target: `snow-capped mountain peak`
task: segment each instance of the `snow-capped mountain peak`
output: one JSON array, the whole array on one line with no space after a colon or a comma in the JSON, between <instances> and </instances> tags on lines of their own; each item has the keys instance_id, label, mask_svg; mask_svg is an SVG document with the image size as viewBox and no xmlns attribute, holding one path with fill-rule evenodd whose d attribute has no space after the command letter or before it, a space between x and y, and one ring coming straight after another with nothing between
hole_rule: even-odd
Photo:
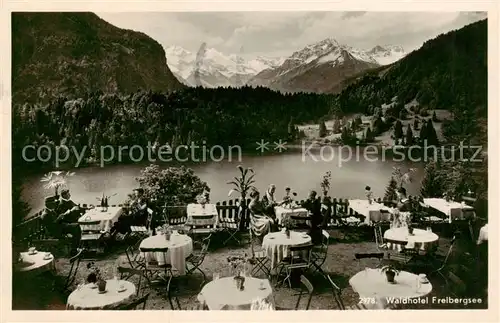
<instances>
[{"instance_id":1,"label":"snow-capped mountain peak","mask_svg":"<svg viewBox=\"0 0 500 323\"><path fill-rule=\"evenodd\" d=\"M170 46L165 51L168 65L172 72L189 85L199 85L193 83L195 68L198 69L198 75L201 75L203 85L209 87L214 86L239 86L244 85L246 81L263 70L276 67L283 62L284 58L264 57L261 56L251 60L247 60L236 54L231 54L227 55L213 48L206 48L200 58L197 59L198 54L189 51L179 46ZM209 77L210 81L206 81Z\"/></svg>"},{"instance_id":2,"label":"snow-capped mountain peak","mask_svg":"<svg viewBox=\"0 0 500 323\"><path fill-rule=\"evenodd\" d=\"M392 63L400 59L406 55L406 53L402 46L396 45L386 45L382 46L378 45L373 48L367 52L370 55L381 65L387 65Z\"/></svg>"}]
</instances>

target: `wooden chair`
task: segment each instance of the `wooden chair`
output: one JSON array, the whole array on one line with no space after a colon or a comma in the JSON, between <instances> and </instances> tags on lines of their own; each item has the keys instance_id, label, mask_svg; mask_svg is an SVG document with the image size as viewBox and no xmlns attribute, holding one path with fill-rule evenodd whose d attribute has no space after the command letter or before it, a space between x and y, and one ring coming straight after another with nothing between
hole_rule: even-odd
<instances>
[{"instance_id":1,"label":"wooden chair","mask_svg":"<svg viewBox=\"0 0 500 323\"><path fill-rule=\"evenodd\" d=\"M128 280L133 277L137 276L138 280L136 284L136 294L138 297L141 293L141 286L142 278L146 276L144 270L135 268L131 268L118 266L117 269L121 280Z\"/></svg>"},{"instance_id":2,"label":"wooden chair","mask_svg":"<svg viewBox=\"0 0 500 323\"><path fill-rule=\"evenodd\" d=\"M70 264L70 269L66 277L63 287L63 291L66 292L70 292L70 288L74 282L80 265L80 263L83 257L84 249L78 249L77 254L70 258L69 262Z\"/></svg>"},{"instance_id":3,"label":"wooden chair","mask_svg":"<svg viewBox=\"0 0 500 323\"><path fill-rule=\"evenodd\" d=\"M308 221L312 221L310 216L303 217L305 216L290 215L290 218L293 224L292 230L294 231L301 232L309 232L311 228L311 227L308 223Z\"/></svg>"},{"instance_id":4,"label":"wooden chair","mask_svg":"<svg viewBox=\"0 0 500 323\"><path fill-rule=\"evenodd\" d=\"M172 310L182 310L179 300L178 296L174 293L173 288L172 281L173 277L171 276L168 281L166 289L167 294L167 298L169 302L170 306ZM174 306L174 302L175 300L175 305L177 306Z\"/></svg>"},{"instance_id":5,"label":"wooden chair","mask_svg":"<svg viewBox=\"0 0 500 323\"><path fill-rule=\"evenodd\" d=\"M206 280L206 275L200 267L203 263L206 255L208 254L208 249L210 244L211 234L209 236L203 239L201 243L202 247L200 252L194 252L190 256L186 258L186 275L192 274L196 270L200 272L203 276L203 280L202 285Z\"/></svg>"},{"instance_id":6,"label":"wooden chair","mask_svg":"<svg viewBox=\"0 0 500 323\"><path fill-rule=\"evenodd\" d=\"M430 275L439 274L446 282L447 278L446 276L443 272L447 265L450 257L451 257L456 240L456 236L454 236L451 241L447 252L443 260L439 266L438 264L438 268L432 271L431 271Z\"/></svg>"},{"instance_id":7,"label":"wooden chair","mask_svg":"<svg viewBox=\"0 0 500 323\"><path fill-rule=\"evenodd\" d=\"M145 276L151 284L154 280L154 277L161 281L164 281L168 276L172 276L172 265L167 263L166 255L169 248L141 248L140 251L144 254L145 264L144 270L145 272ZM155 260L147 260L146 253L153 253L160 254L163 258L163 264L159 265L159 261ZM163 273L163 277L160 276L161 273Z\"/></svg>"},{"instance_id":8,"label":"wooden chair","mask_svg":"<svg viewBox=\"0 0 500 323\"><path fill-rule=\"evenodd\" d=\"M298 270L306 271L310 268L311 264L312 244L308 244L301 246L293 246L289 248L291 256L289 263L284 264L283 268L284 268L286 272L286 276L283 282L288 281L290 289L291 287L291 275L293 271ZM303 255L307 255L304 257Z\"/></svg>"},{"instance_id":9,"label":"wooden chair","mask_svg":"<svg viewBox=\"0 0 500 323\"><path fill-rule=\"evenodd\" d=\"M146 264L145 265L145 260L143 255L136 246L130 246L126 248L125 253L126 256L130 266L133 268L145 268Z\"/></svg>"},{"instance_id":10,"label":"wooden chair","mask_svg":"<svg viewBox=\"0 0 500 323\"><path fill-rule=\"evenodd\" d=\"M384 258L384 253L382 252L377 252L375 253L356 253L355 252L354 257L358 264L358 271L360 268L361 264L361 260L366 259L377 259L380 261L379 262L376 266L377 268L380 267Z\"/></svg>"},{"instance_id":11,"label":"wooden chair","mask_svg":"<svg viewBox=\"0 0 500 323\"><path fill-rule=\"evenodd\" d=\"M337 286L329 275L327 275L327 278L332 289L334 299L337 305L340 310L365 310L369 309L364 304L360 303L354 304L356 305L346 307L343 302L341 294L342 290Z\"/></svg>"},{"instance_id":12,"label":"wooden chair","mask_svg":"<svg viewBox=\"0 0 500 323\"><path fill-rule=\"evenodd\" d=\"M222 233L226 234L227 236L226 240L223 243L223 245L226 245L230 240L234 240L237 244L240 244L240 241L237 236L239 232L239 229L238 224L234 217L222 216L219 213L219 229L220 227Z\"/></svg>"},{"instance_id":13,"label":"wooden chair","mask_svg":"<svg viewBox=\"0 0 500 323\"><path fill-rule=\"evenodd\" d=\"M298 295L297 301L295 305L294 309L290 309L282 307L277 306L276 309L281 311L286 310L298 310L299 308L300 302L304 293L305 290L307 290L308 296L306 306L304 310L309 310L310 304L312 299L313 291L314 293L314 288L313 286L307 278L303 275L300 276L301 283L301 287L300 292Z\"/></svg>"},{"instance_id":14,"label":"wooden chair","mask_svg":"<svg viewBox=\"0 0 500 323\"><path fill-rule=\"evenodd\" d=\"M269 277L271 273L270 268L267 266L270 261L265 250L262 247L261 243L259 243L260 249L256 251L255 248L255 242L260 242L260 238L259 240L258 237L254 237L251 230L249 230L250 238L252 259L255 264L252 269L251 275L254 275L259 272L263 272L265 275Z\"/></svg>"},{"instance_id":15,"label":"wooden chair","mask_svg":"<svg viewBox=\"0 0 500 323\"><path fill-rule=\"evenodd\" d=\"M381 226L379 224L375 224L374 227L375 242L377 247L377 250L381 251L382 250L387 250L389 249L387 243L384 242L384 238L383 238Z\"/></svg>"},{"instance_id":16,"label":"wooden chair","mask_svg":"<svg viewBox=\"0 0 500 323\"><path fill-rule=\"evenodd\" d=\"M142 238L141 237L149 236L149 232L151 228L151 224L153 219L153 213L152 209L148 208L147 207L147 212L148 214L145 226L130 226L131 234L131 236Z\"/></svg>"},{"instance_id":17,"label":"wooden chair","mask_svg":"<svg viewBox=\"0 0 500 323\"><path fill-rule=\"evenodd\" d=\"M318 271L323 275L325 276L325 272L323 271L322 266L325 262L327 257L328 252L328 248L330 236L328 232L324 230L322 230L322 242L320 247L319 248L315 247L313 247L311 257L312 258L311 263L313 269Z\"/></svg>"},{"instance_id":18,"label":"wooden chair","mask_svg":"<svg viewBox=\"0 0 500 323\"><path fill-rule=\"evenodd\" d=\"M148 299L150 294L149 293L129 303L119 307L118 310L136 310L141 304L142 306L142 310L145 310L147 302Z\"/></svg>"},{"instance_id":19,"label":"wooden chair","mask_svg":"<svg viewBox=\"0 0 500 323\"><path fill-rule=\"evenodd\" d=\"M82 232L80 240L80 247L85 249L89 251L98 251L102 249L101 245L103 234L100 228L101 220L95 221L83 221L78 223L82 229Z\"/></svg>"}]
</instances>

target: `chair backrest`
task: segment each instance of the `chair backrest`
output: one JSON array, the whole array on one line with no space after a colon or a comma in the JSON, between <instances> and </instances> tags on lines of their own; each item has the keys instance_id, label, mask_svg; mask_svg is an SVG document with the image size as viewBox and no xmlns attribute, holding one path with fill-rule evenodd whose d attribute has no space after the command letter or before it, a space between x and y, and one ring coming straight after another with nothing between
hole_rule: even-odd
<instances>
[{"instance_id":1,"label":"chair backrest","mask_svg":"<svg viewBox=\"0 0 500 323\"><path fill-rule=\"evenodd\" d=\"M77 254L70 258L69 263L70 261L70 269L66 278L64 289L67 289L66 290L72 285L75 280L81 260L82 260L83 256L84 249L78 249L78 250Z\"/></svg>"},{"instance_id":2,"label":"chair backrest","mask_svg":"<svg viewBox=\"0 0 500 323\"><path fill-rule=\"evenodd\" d=\"M208 253L208 251L210 244L211 238L211 234L209 235L203 239L201 243L202 243L202 248L201 253L204 255Z\"/></svg>"},{"instance_id":3,"label":"chair backrest","mask_svg":"<svg viewBox=\"0 0 500 323\"><path fill-rule=\"evenodd\" d=\"M446 266L449 259L452 253L453 249L454 246L457 239L457 237L455 234L450 242L450 245L447 252L445 257L441 266L438 270L441 270Z\"/></svg>"},{"instance_id":4,"label":"chair backrest","mask_svg":"<svg viewBox=\"0 0 500 323\"><path fill-rule=\"evenodd\" d=\"M149 208L147 208L147 212L148 214L146 222L146 227L149 231L152 222L153 214L153 210Z\"/></svg>"},{"instance_id":5,"label":"chair backrest","mask_svg":"<svg viewBox=\"0 0 500 323\"><path fill-rule=\"evenodd\" d=\"M294 258L293 256L298 253L306 253L306 258L302 257L303 261L304 260L308 263L310 263L311 259L311 254L313 246L313 244L312 243L308 243L310 244L299 246L291 246L289 249L292 256L291 259L292 263L294 263Z\"/></svg>"},{"instance_id":6,"label":"chair backrest","mask_svg":"<svg viewBox=\"0 0 500 323\"><path fill-rule=\"evenodd\" d=\"M372 258L379 259L383 259L384 255L384 253L382 252L378 252L376 253L355 253L354 255L356 260L367 259Z\"/></svg>"},{"instance_id":7,"label":"chair backrest","mask_svg":"<svg viewBox=\"0 0 500 323\"><path fill-rule=\"evenodd\" d=\"M380 212L381 217L380 218L380 222L390 222L391 218L391 213L387 210L382 209Z\"/></svg>"},{"instance_id":8,"label":"chair backrest","mask_svg":"<svg viewBox=\"0 0 500 323\"><path fill-rule=\"evenodd\" d=\"M374 227L375 241L378 248L383 243L383 239L381 227L379 225L375 225Z\"/></svg>"},{"instance_id":9,"label":"chair backrest","mask_svg":"<svg viewBox=\"0 0 500 323\"><path fill-rule=\"evenodd\" d=\"M358 263L358 269L359 269L361 262L362 259L377 259L379 260L379 264L378 262L377 267L381 265L383 259L385 254L382 252L378 252L374 253L355 253L354 257L355 259Z\"/></svg>"},{"instance_id":10,"label":"chair backrest","mask_svg":"<svg viewBox=\"0 0 500 323\"><path fill-rule=\"evenodd\" d=\"M140 248L140 251L143 253L150 253L148 252L160 253L164 259L163 258L164 262L166 262L167 252L169 248L167 247L163 247L165 248ZM154 261L149 261L151 262L146 261L146 266L148 266L149 264L153 264L156 262ZM146 259L147 259L147 257L143 257Z\"/></svg>"},{"instance_id":11,"label":"chair backrest","mask_svg":"<svg viewBox=\"0 0 500 323\"><path fill-rule=\"evenodd\" d=\"M143 305L141 310L145 310L147 300L150 294L149 293L127 304L120 307L119 310L136 310L138 306Z\"/></svg>"},{"instance_id":12,"label":"chair backrest","mask_svg":"<svg viewBox=\"0 0 500 323\"><path fill-rule=\"evenodd\" d=\"M307 278L303 275L301 275L300 278L302 286L301 290L298 297L295 307L295 311L296 309L297 311L304 291L304 287L308 292L308 297L305 310L308 310L310 306L311 301L313 292L314 290L313 286Z\"/></svg>"},{"instance_id":13,"label":"chair backrest","mask_svg":"<svg viewBox=\"0 0 500 323\"><path fill-rule=\"evenodd\" d=\"M326 275L330 284L331 285L334 298L340 310L345 310L345 307L342 300L341 293L342 292L340 288L335 284L330 276L331 275Z\"/></svg>"}]
</instances>

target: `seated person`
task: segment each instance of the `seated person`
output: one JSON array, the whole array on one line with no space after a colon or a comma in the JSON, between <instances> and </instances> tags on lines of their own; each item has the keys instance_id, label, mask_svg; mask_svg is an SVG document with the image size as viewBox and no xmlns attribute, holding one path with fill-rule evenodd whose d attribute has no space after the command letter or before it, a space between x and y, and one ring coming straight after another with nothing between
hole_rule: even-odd
<instances>
[{"instance_id":1,"label":"seated person","mask_svg":"<svg viewBox=\"0 0 500 323\"><path fill-rule=\"evenodd\" d=\"M141 226L145 226L147 222L148 214L147 210L148 206L148 202L144 196L144 191L141 187L134 190L134 198L130 206L131 213L132 219L132 225Z\"/></svg>"},{"instance_id":2,"label":"seated person","mask_svg":"<svg viewBox=\"0 0 500 323\"><path fill-rule=\"evenodd\" d=\"M322 231L321 227L323 220L321 209L321 203L317 196L317 192L313 190L310 193L308 199L303 202L302 206L308 210L311 217L311 228L309 234L311 236L313 244L321 243Z\"/></svg>"},{"instance_id":3,"label":"seated person","mask_svg":"<svg viewBox=\"0 0 500 323\"><path fill-rule=\"evenodd\" d=\"M263 236L275 228L275 220L268 216L264 214L265 210L265 207L260 199L260 195L258 191L254 190L250 194L251 201L248 207L251 212L250 219L250 227L253 235L259 237Z\"/></svg>"},{"instance_id":4,"label":"seated person","mask_svg":"<svg viewBox=\"0 0 500 323\"><path fill-rule=\"evenodd\" d=\"M60 235L65 235L71 237L73 250L77 248L80 242L81 234L81 229L78 220L84 212L84 210L81 210L77 204L70 199L71 195L68 189L62 190L58 205L56 209L56 214L58 215L55 221L57 226L59 227L59 231Z\"/></svg>"},{"instance_id":5,"label":"seated person","mask_svg":"<svg viewBox=\"0 0 500 323\"><path fill-rule=\"evenodd\" d=\"M402 187L400 187L396 192L397 198L394 202L396 206L396 209L392 217L391 226L391 228L396 228L401 227L406 225L406 221L405 220L401 214L401 212L408 212L411 210L410 203L406 196L406 189Z\"/></svg>"},{"instance_id":6,"label":"seated person","mask_svg":"<svg viewBox=\"0 0 500 323\"><path fill-rule=\"evenodd\" d=\"M330 196L328 196L328 192L324 190L321 200L321 211L323 220L322 221L322 225L325 229L327 227L329 223L332 216L332 211L333 203Z\"/></svg>"},{"instance_id":7,"label":"seated person","mask_svg":"<svg viewBox=\"0 0 500 323\"><path fill-rule=\"evenodd\" d=\"M271 184L266 192L264 197L262 198L262 202L264 206L265 210L264 213L274 219L275 217L275 212L274 207L280 204L276 201L274 194L276 190L275 184Z\"/></svg>"}]
</instances>

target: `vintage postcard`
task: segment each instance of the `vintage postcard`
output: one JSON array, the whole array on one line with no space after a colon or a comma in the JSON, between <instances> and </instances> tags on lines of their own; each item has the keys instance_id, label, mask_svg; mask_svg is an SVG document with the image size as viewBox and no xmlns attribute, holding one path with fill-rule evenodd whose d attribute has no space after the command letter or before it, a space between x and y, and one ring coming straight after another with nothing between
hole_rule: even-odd
<instances>
[{"instance_id":1,"label":"vintage postcard","mask_svg":"<svg viewBox=\"0 0 500 323\"><path fill-rule=\"evenodd\" d=\"M497 308L488 274L492 259L488 257L489 233L488 166L492 148L488 149L488 92L492 25L499 25L496 13L486 1L473 8L447 5L439 11L430 4L415 9L368 7L365 11L319 6L269 10L256 3L253 8L200 3L178 8L151 4L147 9L118 2L86 7L68 3L59 9L34 3L32 7L12 2L8 7L10 49L7 123L10 127L9 153L12 161L5 178L10 178L12 213L4 232L10 231L4 245L11 257L4 280L10 287L6 307L10 317L33 321L47 315L73 320L129 318L144 314L150 320L182 321L184 314L199 321L237 311L242 321L256 315L269 321L284 319L325 320L346 315L369 321L381 318L428 320L431 315L489 318Z\"/></svg>"}]
</instances>

